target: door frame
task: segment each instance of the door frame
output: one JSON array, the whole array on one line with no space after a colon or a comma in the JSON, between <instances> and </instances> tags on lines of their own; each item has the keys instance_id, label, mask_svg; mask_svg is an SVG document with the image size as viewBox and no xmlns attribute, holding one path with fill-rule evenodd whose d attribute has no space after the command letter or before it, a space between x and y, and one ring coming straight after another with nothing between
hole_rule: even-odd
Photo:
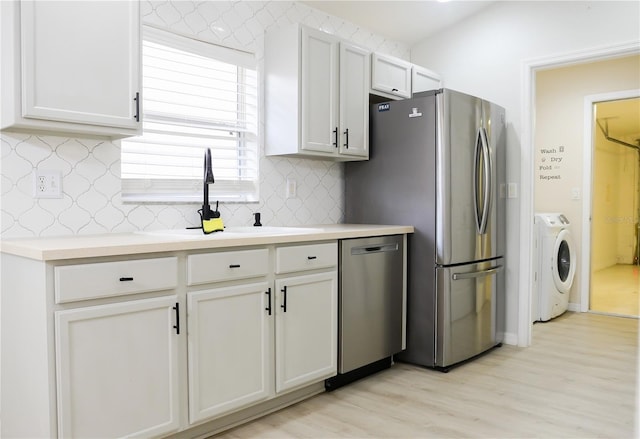
<instances>
[{"instance_id":1,"label":"door frame","mask_svg":"<svg viewBox=\"0 0 640 439\"><path fill-rule=\"evenodd\" d=\"M581 287L579 312L587 312L590 308L591 255L592 223L591 219L593 202L593 165L595 145L595 122L593 118L593 107L595 103L640 97L640 89L633 89L585 96L584 101L584 126L583 182L582 229L583 233L580 259Z\"/></svg>"},{"instance_id":2,"label":"door frame","mask_svg":"<svg viewBox=\"0 0 640 439\"><path fill-rule=\"evenodd\" d=\"M517 345L525 347L531 345L531 306L533 283L534 262L531 256L534 239L533 233L534 209L534 137L535 117L535 84L537 71L542 70L633 55L640 53L640 40L623 43L544 58L523 60L522 67L523 86L521 104L521 115L522 125L520 173L521 182L520 225L519 277L518 300L518 320Z\"/></svg>"}]
</instances>

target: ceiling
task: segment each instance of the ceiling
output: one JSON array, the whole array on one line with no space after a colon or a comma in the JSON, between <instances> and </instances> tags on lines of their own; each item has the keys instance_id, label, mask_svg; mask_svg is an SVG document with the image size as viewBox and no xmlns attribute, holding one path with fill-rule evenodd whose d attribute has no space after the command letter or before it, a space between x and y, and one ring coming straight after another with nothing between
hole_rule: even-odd
<instances>
[{"instance_id":1,"label":"ceiling","mask_svg":"<svg viewBox=\"0 0 640 439\"><path fill-rule=\"evenodd\" d=\"M360 26L392 40L406 44L410 47L422 41L431 35L462 20L495 3L495 1L452 1L442 2L433 0L411 1L342 1L311 1L302 2L312 7Z\"/></svg>"}]
</instances>

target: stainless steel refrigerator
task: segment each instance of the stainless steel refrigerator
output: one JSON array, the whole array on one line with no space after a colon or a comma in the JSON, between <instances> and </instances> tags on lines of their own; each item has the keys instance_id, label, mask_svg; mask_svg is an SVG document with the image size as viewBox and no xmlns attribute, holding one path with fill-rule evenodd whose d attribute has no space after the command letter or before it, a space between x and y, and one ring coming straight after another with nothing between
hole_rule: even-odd
<instances>
[{"instance_id":1,"label":"stainless steel refrigerator","mask_svg":"<svg viewBox=\"0 0 640 439\"><path fill-rule=\"evenodd\" d=\"M505 174L505 110L490 102L448 89L440 89L417 94L411 99L373 104L370 109L370 161L345 163L345 221L349 223L414 225L416 232L408 237L407 349L395 358L424 366L446 369L501 344L504 332Z\"/></svg>"}]
</instances>

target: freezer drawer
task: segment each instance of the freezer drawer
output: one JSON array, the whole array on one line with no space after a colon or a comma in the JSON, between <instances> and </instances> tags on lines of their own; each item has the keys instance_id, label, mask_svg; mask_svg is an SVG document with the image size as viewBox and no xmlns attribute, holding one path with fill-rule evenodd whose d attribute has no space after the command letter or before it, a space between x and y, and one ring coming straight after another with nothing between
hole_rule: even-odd
<instances>
[{"instance_id":1,"label":"freezer drawer","mask_svg":"<svg viewBox=\"0 0 640 439\"><path fill-rule=\"evenodd\" d=\"M393 236L340 240L339 305L339 340L338 371L342 374L398 353L403 349L403 316L405 295L404 288L404 241L402 234Z\"/></svg>"},{"instance_id":2,"label":"freezer drawer","mask_svg":"<svg viewBox=\"0 0 640 439\"><path fill-rule=\"evenodd\" d=\"M504 277L503 258L490 261L436 269L437 306L436 331L436 366L445 367L466 360L495 346L502 341L502 334L500 330L499 311L502 307L500 303L502 299L497 292L503 291Z\"/></svg>"}]
</instances>

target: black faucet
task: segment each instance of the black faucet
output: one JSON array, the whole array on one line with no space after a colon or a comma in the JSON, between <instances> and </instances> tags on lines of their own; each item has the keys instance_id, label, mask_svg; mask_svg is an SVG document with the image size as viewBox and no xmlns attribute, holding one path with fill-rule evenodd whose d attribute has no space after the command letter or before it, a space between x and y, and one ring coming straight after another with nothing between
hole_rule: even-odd
<instances>
[{"instance_id":1,"label":"black faucet","mask_svg":"<svg viewBox=\"0 0 640 439\"><path fill-rule=\"evenodd\" d=\"M217 207L215 212L211 210L209 203L209 190L208 185L215 182L213 173L212 169L211 152L210 148L207 148L205 152L204 159L204 174L203 181L204 185L203 192L203 200L202 211L201 215L203 220L209 220L213 218L219 217L219 213Z\"/></svg>"},{"instance_id":2,"label":"black faucet","mask_svg":"<svg viewBox=\"0 0 640 439\"><path fill-rule=\"evenodd\" d=\"M255 222L254 225L255 227L259 227L262 226L261 221L260 223L261 215L259 212L255 212L257 213L254 213Z\"/></svg>"}]
</instances>

